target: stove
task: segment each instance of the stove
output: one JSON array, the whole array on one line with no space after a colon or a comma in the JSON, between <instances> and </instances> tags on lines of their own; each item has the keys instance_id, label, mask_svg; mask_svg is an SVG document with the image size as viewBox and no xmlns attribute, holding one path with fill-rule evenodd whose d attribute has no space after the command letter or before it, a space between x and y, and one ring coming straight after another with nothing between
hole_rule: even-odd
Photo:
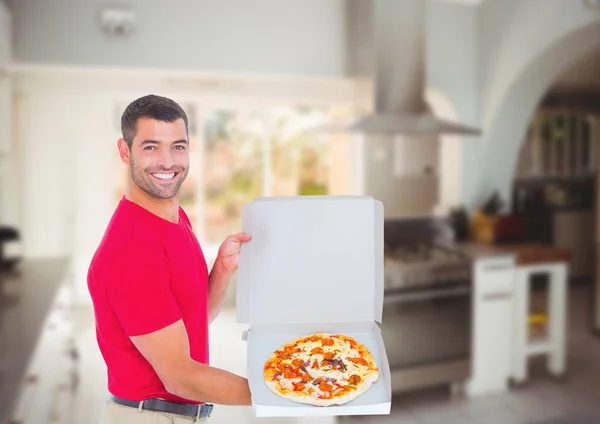
<instances>
[{"instance_id":1,"label":"stove","mask_svg":"<svg viewBox=\"0 0 600 424\"><path fill-rule=\"evenodd\" d=\"M459 250L448 246L420 243L415 245L402 245L386 249L384 260L384 286L386 291L392 291L410 289L420 289L431 287L456 284L471 279L472 264L471 259Z\"/></svg>"},{"instance_id":2,"label":"stove","mask_svg":"<svg viewBox=\"0 0 600 424\"><path fill-rule=\"evenodd\" d=\"M461 385L470 377L472 273L472 261L466 254L453 247L444 228L443 220L424 218L420 219L386 220L384 227L385 252L384 257L384 307L382 325L382 336L384 340L392 374L392 389L397 392L439 385Z\"/></svg>"}]
</instances>

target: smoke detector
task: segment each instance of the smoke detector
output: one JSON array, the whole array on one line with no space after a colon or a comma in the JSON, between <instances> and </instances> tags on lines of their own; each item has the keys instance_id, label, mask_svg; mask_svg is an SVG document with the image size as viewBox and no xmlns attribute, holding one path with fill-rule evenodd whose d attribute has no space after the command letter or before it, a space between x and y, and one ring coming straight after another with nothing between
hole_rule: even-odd
<instances>
[{"instance_id":1,"label":"smoke detector","mask_svg":"<svg viewBox=\"0 0 600 424\"><path fill-rule=\"evenodd\" d=\"M99 16L101 30L111 36L120 37L127 36L133 33L135 29L136 18L134 12L130 10L113 8L107 8L100 11L100 18Z\"/></svg>"}]
</instances>

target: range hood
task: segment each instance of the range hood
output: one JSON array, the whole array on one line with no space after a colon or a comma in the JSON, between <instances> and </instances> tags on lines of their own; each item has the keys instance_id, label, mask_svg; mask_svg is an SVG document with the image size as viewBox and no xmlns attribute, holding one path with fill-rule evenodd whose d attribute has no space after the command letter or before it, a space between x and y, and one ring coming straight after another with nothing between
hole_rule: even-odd
<instances>
[{"instance_id":1,"label":"range hood","mask_svg":"<svg viewBox=\"0 0 600 424\"><path fill-rule=\"evenodd\" d=\"M376 134L416 136L453 134L470 135L481 134L478 129L439 118L432 113L425 99L425 66L426 16L427 0L374 0L373 20L374 42L374 112L357 120L346 127L347 131Z\"/></svg>"}]
</instances>

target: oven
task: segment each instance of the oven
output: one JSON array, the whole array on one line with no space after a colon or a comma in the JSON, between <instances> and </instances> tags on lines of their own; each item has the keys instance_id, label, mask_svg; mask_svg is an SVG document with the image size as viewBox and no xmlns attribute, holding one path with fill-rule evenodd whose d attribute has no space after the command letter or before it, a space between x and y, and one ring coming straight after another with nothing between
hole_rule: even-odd
<instances>
[{"instance_id":1,"label":"oven","mask_svg":"<svg viewBox=\"0 0 600 424\"><path fill-rule=\"evenodd\" d=\"M382 334L390 366L393 391L402 391L447 384L462 383L469 379L471 364L471 349L473 276L471 259L461 253L446 246L440 246L432 230L437 224L427 220L418 222L403 220L386 224L385 240L386 246L384 303L382 325Z\"/></svg>"},{"instance_id":2,"label":"oven","mask_svg":"<svg viewBox=\"0 0 600 424\"><path fill-rule=\"evenodd\" d=\"M384 300L382 332L392 375L392 387L394 391L406 390L441 384L461 383L470 376L471 316L472 286L470 280L444 287L408 291L386 292Z\"/></svg>"}]
</instances>

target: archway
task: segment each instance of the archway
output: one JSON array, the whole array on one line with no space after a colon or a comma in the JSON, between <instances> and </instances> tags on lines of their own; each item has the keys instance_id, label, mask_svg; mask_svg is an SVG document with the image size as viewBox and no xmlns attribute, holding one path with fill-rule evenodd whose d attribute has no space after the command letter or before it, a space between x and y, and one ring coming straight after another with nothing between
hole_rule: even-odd
<instances>
[{"instance_id":1,"label":"archway","mask_svg":"<svg viewBox=\"0 0 600 424\"><path fill-rule=\"evenodd\" d=\"M510 190L520 147L532 113L546 91L561 74L583 57L600 45L600 22L595 22L571 31L545 49L525 66L523 70L508 87L493 116L489 120L489 125L485 130L483 140L483 171L478 201L489 195L494 190L498 190L505 201L510 205Z\"/></svg>"}]
</instances>

